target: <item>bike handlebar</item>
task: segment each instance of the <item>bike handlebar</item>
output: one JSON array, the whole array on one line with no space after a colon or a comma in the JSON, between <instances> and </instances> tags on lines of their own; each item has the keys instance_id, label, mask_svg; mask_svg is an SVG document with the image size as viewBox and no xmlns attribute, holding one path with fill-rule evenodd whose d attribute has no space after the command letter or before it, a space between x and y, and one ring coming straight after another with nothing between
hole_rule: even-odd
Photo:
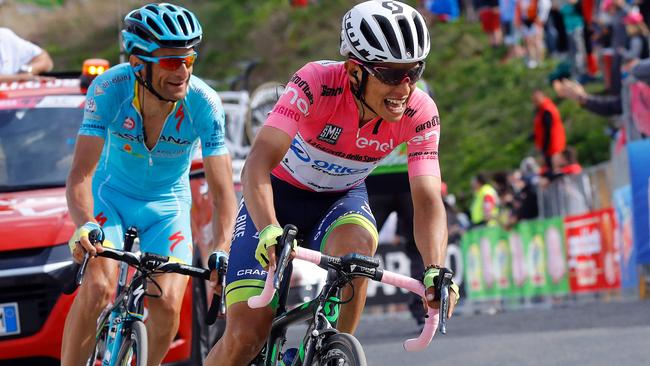
<instances>
[{"instance_id":1,"label":"bike handlebar","mask_svg":"<svg viewBox=\"0 0 650 366\"><path fill-rule=\"evenodd\" d=\"M425 349L431 341L435 333L439 320L439 315L433 308L428 308L424 327L419 337L406 340L403 345L405 350L411 352ZM407 276L385 270L377 270L374 279L383 283L406 289L418 295L425 299L425 288L421 282ZM275 293L274 280L275 271L269 268L263 291L260 295L249 298L248 303L249 307L254 308L259 308L267 306L271 301ZM295 250L296 254L296 259L300 259L322 266L333 259L340 262L340 258L326 256L319 252L304 248L298 246Z\"/></svg>"}]
</instances>

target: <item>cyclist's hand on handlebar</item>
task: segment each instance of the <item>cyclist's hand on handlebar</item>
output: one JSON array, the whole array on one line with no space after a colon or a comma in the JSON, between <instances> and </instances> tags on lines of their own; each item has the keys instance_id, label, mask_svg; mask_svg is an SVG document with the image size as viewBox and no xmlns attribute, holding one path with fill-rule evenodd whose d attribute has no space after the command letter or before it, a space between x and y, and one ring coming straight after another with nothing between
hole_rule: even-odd
<instances>
[{"instance_id":1,"label":"cyclist's hand on handlebar","mask_svg":"<svg viewBox=\"0 0 650 366\"><path fill-rule=\"evenodd\" d=\"M441 290L440 285L442 277L440 273L451 272L447 268L435 266L429 266L425 272L423 282L424 282L427 305L435 309L439 309L440 307ZM447 314L447 318L451 318L455 307L460 298L459 287L452 281L449 287L449 309Z\"/></svg>"},{"instance_id":2,"label":"cyclist's hand on handlebar","mask_svg":"<svg viewBox=\"0 0 650 366\"><path fill-rule=\"evenodd\" d=\"M214 257L215 268L211 270L209 283L214 292L216 296L221 296L222 286L223 279L221 278L220 273L223 273L225 268L221 268L222 265L227 268L228 258L228 254L223 251L215 251L210 255ZM210 258L210 262L214 259Z\"/></svg>"},{"instance_id":3,"label":"cyclist's hand on handlebar","mask_svg":"<svg viewBox=\"0 0 650 366\"><path fill-rule=\"evenodd\" d=\"M87 251L92 258L98 253L103 251L102 243L104 239L104 234L100 225L93 222L88 222L77 229L68 243L70 249L74 260L78 263L82 263L84 255ZM87 235L93 230L98 230L99 236L96 243L92 244Z\"/></svg>"},{"instance_id":4,"label":"cyclist's hand on handlebar","mask_svg":"<svg viewBox=\"0 0 650 366\"><path fill-rule=\"evenodd\" d=\"M270 264L271 268L275 268L276 262L276 255L274 246L278 244L278 239L283 235L283 228L272 224L267 226L259 232L259 239L255 254L257 260L264 268L268 270ZM295 239L293 242L293 248L295 248L297 244ZM296 254L292 252L292 257Z\"/></svg>"}]
</instances>

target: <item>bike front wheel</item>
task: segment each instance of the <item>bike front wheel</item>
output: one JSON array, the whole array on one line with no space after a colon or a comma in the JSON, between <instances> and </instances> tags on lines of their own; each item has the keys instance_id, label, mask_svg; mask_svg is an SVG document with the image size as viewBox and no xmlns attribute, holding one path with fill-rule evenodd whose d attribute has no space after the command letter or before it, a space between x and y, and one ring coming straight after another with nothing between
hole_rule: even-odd
<instances>
[{"instance_id":1,"label":"bike front wheel","mask_svg":"<svg viewBox=\"0 0 650 366\"><path fill-rule=\"evenodd\" d=\"M367 366L365 354L359 341L352 335L345 333L339 333L328 337L322 347L315 356L311 366Z\"/></svg>"},{"instance_id":2,"label":"bike front wheel","mask_svg":"<svg viewBox=\"0 0 650 366\"><path fill-rule=\"evenodd\" d=\"M147 354L148 350L147 343L147 332L144 323L140 321L134 321L131 325L130 331L126 334L118 353L117 365L122 366L147 366Z\"/></svg>"}]
</instances>

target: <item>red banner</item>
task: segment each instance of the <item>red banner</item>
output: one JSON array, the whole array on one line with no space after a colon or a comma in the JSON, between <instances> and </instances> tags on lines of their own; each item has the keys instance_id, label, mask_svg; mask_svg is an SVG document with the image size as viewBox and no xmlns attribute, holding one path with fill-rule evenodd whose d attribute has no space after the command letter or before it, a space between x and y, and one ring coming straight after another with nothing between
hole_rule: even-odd
<instances>
[{"instance_id":1,"label":"red banner","mask_svg":"<svg viewBox=\"0 0 650 366\"><path fill-rule=\"evenodd\" d=\"M609 208L585 214L565 217L565 231L567 242L567 255L569 270L569 278L571 292L581 292L603 290L619 288L621 279L620 270L619 248L615 244L614 234L616 225L613 209Z\"/></svg>"}]
</instances>

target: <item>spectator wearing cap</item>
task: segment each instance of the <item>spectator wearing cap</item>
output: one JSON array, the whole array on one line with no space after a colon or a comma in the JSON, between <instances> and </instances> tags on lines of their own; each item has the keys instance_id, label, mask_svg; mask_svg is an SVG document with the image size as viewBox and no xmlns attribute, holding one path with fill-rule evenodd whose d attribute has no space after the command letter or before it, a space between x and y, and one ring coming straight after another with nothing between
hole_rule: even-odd
<instances>
[{"instance_id":1,"label":"spectator wearing cap","mask_svg":"<svg viewBox=\"0 0 650 366\"><path fill-rule=\"evenodd\" d=\"M624 63L636 59L644 59L650 57L650 50L648 37L650 36L648 28L644 22L641 13L637 11L630 11L623 19L628 37L626 43L626 47L619 48L618 51L623 58Z\"/></svg>"},{"instance_id":2,"label":"spectator wearing cap","mask_svg":"<svg viewBox=\"0 0 650 366\"><path fill-rule=\"evenodd\" d=\"M11 30L7 28L0 27L0 82L28 80L36 79L39 74L49 71L53 68L53 62L50 56L46 51L34 44L21 38Z\"/></svg>"}]
</instances>

